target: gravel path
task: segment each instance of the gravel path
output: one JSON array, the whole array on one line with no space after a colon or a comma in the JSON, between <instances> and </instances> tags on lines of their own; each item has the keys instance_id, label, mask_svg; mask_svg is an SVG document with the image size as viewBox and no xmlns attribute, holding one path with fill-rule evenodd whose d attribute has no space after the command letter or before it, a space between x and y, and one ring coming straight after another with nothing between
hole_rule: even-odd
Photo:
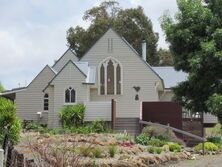
<instances>
[{"instance_id":1,"label":"gravel path","mask_svg":"<svg viewBox=\"0 0 222 167\"><path fill-rule=\"evenodd\" d=\"M156 166L157 167L222 167L222 155L205 155L207 156L202 157L204 156L199 157L197 160L188 160L182 161L178 163L165 164Z\"/></svg>"}]
</instances>

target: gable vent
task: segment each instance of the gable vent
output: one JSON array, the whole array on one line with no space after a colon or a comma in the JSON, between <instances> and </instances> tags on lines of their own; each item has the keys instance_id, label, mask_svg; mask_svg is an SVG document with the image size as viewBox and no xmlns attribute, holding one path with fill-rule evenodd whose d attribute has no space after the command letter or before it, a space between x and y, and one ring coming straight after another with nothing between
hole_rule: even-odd
<instances>
[{"instance_id":1,"label":"gable vent","mask_svg":"<svg viewBox=\"0 0 222 167\"><path fill-rule=\"evenodd\" d=\"M112 53L113 51L113 38L108 38L108 51L107 49L108 53Z\"/></svg>"}]
</instances>

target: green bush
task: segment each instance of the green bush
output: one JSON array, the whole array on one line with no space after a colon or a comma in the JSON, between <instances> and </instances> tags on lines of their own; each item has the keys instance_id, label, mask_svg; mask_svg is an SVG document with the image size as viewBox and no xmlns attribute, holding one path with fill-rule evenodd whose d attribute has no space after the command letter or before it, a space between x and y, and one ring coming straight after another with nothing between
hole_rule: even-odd
<instances>
[{"instance_id":1,"label":"green bush","mask_svg":"<svg viewBox=\"0 0 222 167\"><path fill-rule=\"evenodd\" d=\"M148 142L147 144L153 146L160 147L164 146L167 142L159 139L153 138L151 138Z\"/></svg>"},{"instance_id":2,"label":"green bush","mask_svg":"<svg viewBox=\"0 0 222 167\"><path fill-rule=\"evenodd\" d=\"M145 134L144 133L140 134L140 135L136 137L135 142L138 144L144 145L148 145L148 142L150 138L148 138L150 137Z\"/></svg>"},{"instance_id":3,"label":"green bush","mask_svg":"<svg viewBox=\"0 0 222 167\"><path fill-rule=\"evenodd\" d=\"M117 152L117 147L114 145L112 145L108 147L108 150L110 157L114 157Z\"/></svg>"},{"instance_id":4,"label":"green bush","mask_svg":"<svg viewBox=\"0 0 222 167\"><path fill-rule=\"evenodd\" d=\"M147 151L152 154L156 153L157 154L161 154L163 150L163 148L159 147L151 147L147 148Z\"/></svg>"},{"instance_id":5,"label":"green bush","mask_svg":"<svg viewBox=\"0 0 222 167\"><path fill-rule=\"evenodd\" d=\"M87 126L82 126L80 127L71 127L70 129L71 133L85 134L91 133L92 131L91 127Z\"/></svg>"},{"instance_id":6,"label":"green bush","mask_svg":"<svg viewBox=\"0 0 222 167\"><path fill-rule=\"evenodd\" d=\"M80 155L83 155L85 157L91 156L92 150L93 148L89 146L81 146L80 148L79 146L79 151Z\"/></svg>"},{"instance_id":7,"label":"green bush","mask_svg":"<svg viewBox=\"0 0 222 167\"><path fill-rule=\"evenodd\" d=\"M211 142L205 142L204 145L204 149L207 151L217 151L219 149L218 146ZM203 147L202 143L200 143L194 147L195 152L196 151L199 151L203 149Z\"/></svg>"},{"instance_id":8,"label":"green bush","mask_svg":"<svg viewBox=\"0 0 222 167\"><path fill-rule=\"evenodd\" d=\"M181 150L181 146L177 143L169 143L168 146L169 146L169 150L172 152L180 152Z\"/></svg>"},{"instance_id":9,"label":"green bush","mask_svg":"<svg viewBox=\"0 0 222 167\"><path fill-rule=\"evenodd\" d=\"M82 104L79 104L75 105L68 105L63 108L59 114L61 121L63 125L63 127L73 127L73 126L77 127L83 124L85 108L86 107Z\"/></svg>"},{"instance_id":10,"label":"green bush","mask_svg":"<svg viewBox=\"0 0 222 167\"><path fill-rule=\"evenodd\" d=\"M102 120L95 120L97 121L93 121L91 124L92 131L96 133L101 133L106 131L107 127L106 123Z\"/></svg>"},{"instance_id":11,"label":"green bush","mask_svg":"<svg viewBox=\"0 0 222 167\"><path fill-rule=\"evenodd\" d=\"M211 142L215 144L221 144L222 142L221 137L208 137L207 140L209 142Z\"/></svg>"},{"instance_id":12,"label":"green bush","mask_svg":"<svg viewBox=\"0 0 222 167\"><path fill-rule=\"evenodd\" d=\"M20 137L20 133L22 128L21 123L21 121L17 118L16 113L16 109L14 104L9 100L4 98L0 98L0 144L3 144L3 142L6 136L8 136L8 140L13 144L15 144L19 141Z\"/></svg>"},{"instance_id":13,"label":"green bush","mask_svg":"<svg viewBox=\"0 0 222 167\"><path fill-rule=\"evenodd\" d=\"M121 133L117 135L116 138L118 140L122 142L132 141L132 136L126 133Z\"/></svg>"},{"instance_id":14,"label":"green bush","mask_svg":"<svg viewBox=\"0 0 222 167\"><path fill-rule=\"evenodd\" d=\"M170 129L167 129L159 126L153 125L151 126L147 126L143 129L142 133L143 133L151 137L151 138L155 138L165 141L174 142L178 143L182 145L185 145L183 141L177 138L177 137L174 132Z\"/></svg>"},{"instance_id":15,"label":"green bush","mask_svg":"<svg viewBox=\"0 0 222 167\"><path fill-rule=\"evenodd\" d=\"M102 158L102 151L100 147L96 147L92 149L92 151L93 157L98 158Z\"/></svg>"}]
</instances>

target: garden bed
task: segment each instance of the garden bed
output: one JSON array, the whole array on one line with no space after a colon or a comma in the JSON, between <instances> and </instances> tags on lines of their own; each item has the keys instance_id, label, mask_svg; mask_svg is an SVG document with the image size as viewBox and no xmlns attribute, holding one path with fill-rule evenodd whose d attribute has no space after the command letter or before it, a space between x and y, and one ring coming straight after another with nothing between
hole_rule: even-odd
<instances>
[{"instance_id":1,"label":"garden bed","mask_svg":"<svg viewBox=\"0 0 222 167\"><path fill-rule=\"evenodd\" d=\"M23 163L27 163L28 162L31 167L31 165L44 166L44 167L51 166L57 167L64 166L71 166L69 167L78 166L110 166L114 167L131 166L148 166L167 162L171 161L175 161L187 159L192 159L192 154L182 149L180 152L170 152L168 148L163 148L157 152L153 151L152 153L149 152L151 147L138 144L135 144L131 139L129 135L123 134L76 134L54 135L46 135L48 134L41 135L37 133L27 133L23 134L22 141L15 147L16 153L18 153L24 157ZM16 167L16 164L13 165Z\"/></svg>"}]
</instances>

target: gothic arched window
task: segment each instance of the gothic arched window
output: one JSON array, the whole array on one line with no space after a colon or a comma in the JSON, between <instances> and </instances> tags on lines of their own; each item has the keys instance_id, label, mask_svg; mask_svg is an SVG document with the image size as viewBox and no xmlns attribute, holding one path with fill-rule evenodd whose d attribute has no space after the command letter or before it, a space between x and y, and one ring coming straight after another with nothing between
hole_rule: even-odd
<instances>
[{"instance_id":1,"label":"gothic arched window","mask_svg":"<svg viewBox=\"0 0 222 167\"><path fill-rule=\"evenodd\" d=\"M122 94L122 67L121 65L116 59L112 58L108 58L106 59L100 63L99 68L99 94L102 95L117 95Z\"/></svg>"},{"instance_id":2,"label":"gothic arched window","mask_svg":"<svg viewBox=\"0 0 222 167\"><path fill-rule=\"evenodd\" d=\"M69 88L65 90L65 103L75 103L76 101L76 93L74 89L75 88L70 87Z\"/></svg>"}]
</instances>

